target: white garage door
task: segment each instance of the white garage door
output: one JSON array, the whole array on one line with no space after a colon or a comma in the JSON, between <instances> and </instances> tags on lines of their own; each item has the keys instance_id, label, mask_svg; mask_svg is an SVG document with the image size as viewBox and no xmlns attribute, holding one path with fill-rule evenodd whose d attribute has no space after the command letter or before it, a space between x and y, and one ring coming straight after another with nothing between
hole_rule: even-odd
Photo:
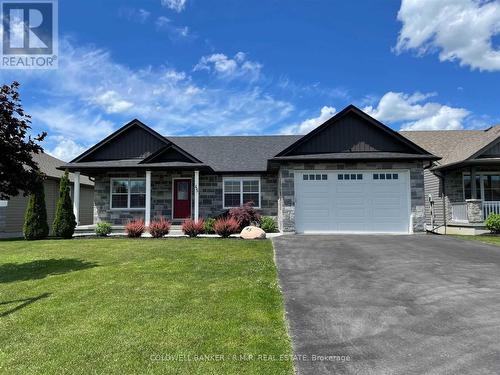
<instances>
[{"instance_id":1,"label":"white garage door","mask_svg":"<svg viewBox=\"0 0 500 375\"><path fill-rule=\"evenodd\" d=\"M409 233L410 215L410 199L409 176L408 171L396 170L375 170L371 171L295 171L295 186L296 210L295 215L296 229L298 233L393 233Z\"/></svg>"}]
</instances>

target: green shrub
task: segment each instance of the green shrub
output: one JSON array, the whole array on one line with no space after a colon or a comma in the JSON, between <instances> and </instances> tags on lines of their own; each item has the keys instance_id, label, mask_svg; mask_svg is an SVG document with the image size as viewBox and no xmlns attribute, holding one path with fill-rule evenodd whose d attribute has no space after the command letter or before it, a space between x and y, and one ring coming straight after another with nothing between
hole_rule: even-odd
<instances>
[{"instance_id":1,"label":"green shrub","mask_svg":"<svg viewBox=\"0 0 500 375\"><path fill-rule=\"evenodd\" d=\"M485 223L486 228L492 232L493 233L500 233L500 214L490 214L486 220Z\"/></svg>"},{"instance_id":2,"label":"green shrub","mask_svg":"<svg viewBox=\"0 0 500 375\"><path fill-rule=\"evenodd\" d=\"M103 221L98 223L97 223L95 231L96 233L96 235L105 237L105 236L109 235L112 231L112 227L110 223Z\"/></svg>"},{"instance_id":3,"label":"green shrub","mask_svg":"<svg viewBox=\"0 0 500 375\"><path fill-rule=\"evenodd\" d=\"M30 194L27 207L25 214L25 219L23 227L23 234L26 240L34 240L46 238L49 233L49 227L47 221L47 216L44 191L43 181L40 177L39 183L38 181L34 187L34 192Z\"/></svg>"},{"instance_id":4,"label":"green shrub","mask_svg":"<svg viewBox=\"0 0 500 375\"><path fill-rule=\"evenodd\" d=\"M214 224L216 220L213 218L207 218L204 222L204 233L207 234L214 234L215 232L214 228Z\"/></svg>"},{"instance_id":5,"label":"green shrub","mask_svg":"<svg viewBox=\"0 0 500 375\"><path fill-rule=\"evenodd\" d=\"M264 230L267 233L274 233L278 231L277 224L273 217L267 216L263 216L260 221L260 228Z\"/></svg>"},{"instance_id":6,"label":"green shrub","mask_svg":"<svg viewBox=\"0 0 500 375\"><path fill-rule=\"evenodd\" d=\"M73 210L70 194L70 186L68 169L66 170L60 181L60 187L55 216L53 224L53 232L55 236L66 238L72 238L76 226L76 222Z\"/></svg>"}]
</instances>

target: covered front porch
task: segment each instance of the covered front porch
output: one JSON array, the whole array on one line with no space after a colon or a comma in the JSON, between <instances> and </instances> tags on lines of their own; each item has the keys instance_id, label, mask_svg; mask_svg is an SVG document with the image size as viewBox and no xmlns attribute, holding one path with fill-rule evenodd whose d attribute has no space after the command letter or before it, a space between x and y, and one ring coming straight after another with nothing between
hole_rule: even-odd
<instances>
[{"instance_id":1,"label":"covered front porch","mask_svg":"<svg viewBox=\"0 0 500 375\"><path fill-rule=\"evenodd\" d=\"M464 225L479 227L484 226L484 222L490 214L500 214L500 164L494 163L477 164L467 167L463 167L453 171L447 171L444 175L446 179L445 186L445 192L447 199L447 215L448 223L453 226Z\"/></svg>"},{"instance_id":2,"label":"covered front porch","mask_svg":"<svg viewBox=\"0 0 500 375\"><path fill-rule=\"evenodd\" d=\"M92 177L95 183L94 204L94 224L103 221L109 222L116 228L122 228L129 220L142 219L147 227L154 218L162 216L174 223L179 223L188 218L198 220L200 216L200 170L194 170L127 170L92 173ZM80 226L80 208L78 204L78 199L75 199L73 209L77 223L77 229L89 230L88 226ZM79 196L80 190L80 172L75 172L75 176L73 189L75 198Z\"/></svg>"}]
</instances>

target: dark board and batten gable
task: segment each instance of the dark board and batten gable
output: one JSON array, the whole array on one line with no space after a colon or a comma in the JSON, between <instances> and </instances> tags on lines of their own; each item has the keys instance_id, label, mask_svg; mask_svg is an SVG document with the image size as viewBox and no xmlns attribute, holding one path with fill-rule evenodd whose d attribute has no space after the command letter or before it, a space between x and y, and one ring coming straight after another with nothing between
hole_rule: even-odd
<instances>
[{"instance_id":1,"label":"dark board and batten gable","mask_svg":"<svg viewBox=\"0 0 500 375\"><path fill-rule=\"evenodd\" d=\"M428 155L429 153L391 129L371 117L352 105L350 105L320 126L303 137L289 147L278 154L277 157L300 155L344 153L372 153L381 152L413 154L424 154Z\"/></svg>"},{"instance_id":2,"label":"dark board and batten gable","mask_svg":"<svg viewBox=\"0 0 500 375\"><path fill-rule=\"evenodd\" d=\"M87 162L115 160L142 159L156 152L170 143L165 138L138 120L133 120L73 160L72 163L77 162Z\"/></svg>"},{"instance_id":3,"label":"dark board and batten gable","mask_svg":"<svg viewBox=\"0 0 500 375\"><path fill-rule=\"evenodd\" d=\"M155 163L176 162L196 163L200 163L202 162L174 144L169 144L169 145L160 149L143 160L141 164Z\"/></svg>"}]
</instances>

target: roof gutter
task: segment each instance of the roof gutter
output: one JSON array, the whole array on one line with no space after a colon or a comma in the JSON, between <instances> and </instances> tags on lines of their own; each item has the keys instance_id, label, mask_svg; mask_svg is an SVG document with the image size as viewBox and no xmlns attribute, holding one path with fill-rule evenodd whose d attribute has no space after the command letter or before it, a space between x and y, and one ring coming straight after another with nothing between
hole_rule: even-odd
<instances>
[{"instance_id":1,"label":"roof gutter","mask_svg":"<svg viewBox=\"0 0 500 375\"><path fill-rule=\"evenodd\" d=\"M493 165L500 165L500 158L485 158L483 159L477 159L465 160L461 161L437 166L430 169L433 171L437 171L442 170L442 171L456 168L468 166Z\"/></svg>"}]
</instances>

